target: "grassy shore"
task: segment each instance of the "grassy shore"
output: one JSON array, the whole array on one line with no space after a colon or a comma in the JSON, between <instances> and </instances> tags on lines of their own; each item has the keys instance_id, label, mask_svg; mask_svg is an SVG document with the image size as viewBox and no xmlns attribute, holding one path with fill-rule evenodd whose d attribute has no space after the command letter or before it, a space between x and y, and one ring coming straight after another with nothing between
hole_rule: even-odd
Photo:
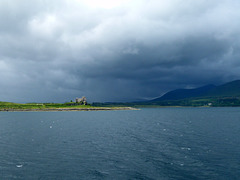
<instances>
[{"instance_id":1,"label":"grassy shore","mask_svg":"<svg viewBox=\"0 0 240 180\"><path fill-rule=\"evenodd\" d=\"M89 105L79 105L72 103L30 103L24 104L16 103L4 102L0 102L0 111L91 111L110 110L136 110L135 108L129 107L97 107Z\"/></svg>"}]
</instances>

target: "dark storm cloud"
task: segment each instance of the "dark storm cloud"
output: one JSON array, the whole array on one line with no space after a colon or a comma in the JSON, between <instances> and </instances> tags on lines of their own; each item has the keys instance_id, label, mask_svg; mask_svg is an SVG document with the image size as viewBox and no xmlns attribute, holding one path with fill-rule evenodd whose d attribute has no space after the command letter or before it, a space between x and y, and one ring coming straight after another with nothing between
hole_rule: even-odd
<instances>
[{"instance_id":1,"label":"dark storm cloud","mask_svg":"<svg viewBox=\"0 0 240 180\"><path fill-rule=\"evenodd\" d=\"M106 8L97 4L93 7L79 0L63 1L48 1L37 0L33 2L8 0L0 3L0 82L2 86L0 93L0 100L11 101L66 101L84 95L93 101L127 101L155 97L175 88L195 87L211 83L217 84L240 78L240 51L239 14L240 3L235 0L214 0L210 2L202 0L193 1L173 0L166 2L162 0L129 0L118 6Z\"/></svg>"}]
</instances>

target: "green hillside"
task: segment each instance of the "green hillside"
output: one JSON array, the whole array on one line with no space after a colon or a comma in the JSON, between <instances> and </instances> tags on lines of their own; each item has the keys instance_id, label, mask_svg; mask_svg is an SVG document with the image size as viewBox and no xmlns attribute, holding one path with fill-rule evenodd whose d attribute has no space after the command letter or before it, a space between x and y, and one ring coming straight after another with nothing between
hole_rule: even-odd
<instances>
[{"instance_id":1,"label":"green hillside","mask_svg":"<svg viewBox=\"0 0 240 180\"><path fill-rule=\"evenodd\" d=\"M237 81L233 81L216 87L210 90L205 94L202 96L215 97L240 97L240 80L235 80Z\"/></svg>"},{"instance_id":2,"label":"green hillside","mask_svg":"<svg viewBox=\"0 0 240 180\"><path fill-rule=\"evenodd\" d=\"M154 100L143 103L143 104L147 105L166 106L240 106L240 80L236 80L236 81L229 82L222 85L216 86L212 85L204 86L199 88L191 89L184 89L174 90L167 93L163 96Z\"/></svg>"},{"instance_id":3,"label":"green hillside","mask_svg":"<svg viewBox=\"0 0 240 180\"><path fill-rule=\"evenodd\" d=\"M151 100L154 101L179 100L197 98L211 98L216 97L220 98L225 97L240 97L240 80L236 80L236 81L229 82L225 84L218 86L211 85L207 85L202 87L191 89L179 89L168 92L166 94L159 98Z\"/></svg>"}]
</instances>

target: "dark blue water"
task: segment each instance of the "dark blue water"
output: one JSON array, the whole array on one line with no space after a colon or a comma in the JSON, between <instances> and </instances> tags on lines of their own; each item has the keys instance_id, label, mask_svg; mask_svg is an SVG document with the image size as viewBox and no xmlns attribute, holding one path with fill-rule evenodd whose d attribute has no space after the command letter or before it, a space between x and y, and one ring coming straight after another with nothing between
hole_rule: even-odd
<instances>
[{"instance_id":1,"label":"dark blue water","mask_svg":"<svg viewBox=\"0 0 240 180\"><path fill-rule=\"evenodd\" d=\"M59 179L144 179L148 180L153 179L167 180L171 179L184 180L200 179L229 180L240 179L240 108L161 108L157 109L143 109L139 111L99 111L77 112L0 112L0 179Z\"/></svg>"}]
</instances>

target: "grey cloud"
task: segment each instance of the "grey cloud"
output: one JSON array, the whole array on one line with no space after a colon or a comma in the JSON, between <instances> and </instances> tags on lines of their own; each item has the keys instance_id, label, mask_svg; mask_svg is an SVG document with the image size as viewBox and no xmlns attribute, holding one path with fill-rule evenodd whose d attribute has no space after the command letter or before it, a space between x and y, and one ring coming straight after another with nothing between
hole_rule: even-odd
<instances>
[{"instance_id":1,"label":"grey cloud","mask_svg":"<svg viewBox=\"0 0 240 180\"><path fill-rule=\"evenodd\" d=\"M17 2L11 1L0 2L0 82L2 86L0 93L0 101L54 101L63 102L85 94L91 101L128 101L159 96L169 90L176 88L195 87L211 83L217 84L236 79L240 77L239 46L240 35L239 30L239 11L240 3L235 0L192 1L172 0L167 2L162 0L139 1L133 0L121 6L111 9L91 8L76 0L67 1L65 0L48 2L39 0L33 2L25 1Z\"/></svg>"}]
</instances>

